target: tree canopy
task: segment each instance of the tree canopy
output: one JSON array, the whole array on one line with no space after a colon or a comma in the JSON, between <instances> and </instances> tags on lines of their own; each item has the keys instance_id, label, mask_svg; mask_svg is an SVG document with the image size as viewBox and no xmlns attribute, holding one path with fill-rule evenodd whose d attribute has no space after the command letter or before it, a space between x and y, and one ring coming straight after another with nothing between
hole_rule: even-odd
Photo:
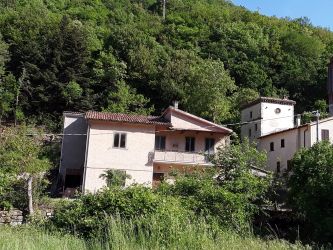
<instances>
[{"instance_id":1,"label":"tree canopy","mask_svg":"<svg viewBox=\"0 0 333 250\"><path fill-rule=\"evenodd\" d=\"M171 0L167 1L165 21L162 16L162 6L159 0L83 0L69 1L14 0L2 2L0 10L0 92L1 116L10 120L19 113L21 117L41 123L54 125L64 110L85 111L90 109L149 114L158 114L174 100L180 101L180 107L188 111L219 123L235 121L239 118L239 106L245 99L252 99L259 95L276 96L287 95L298 102L297 111L302 112L313 108L316 101L326 99L327 62L333 54L333 34L327 29L312 26L308 19L281 19L263 16L234 5L230 1L218 0ZM5 83L4 77L10 78L10 83ZM21 87L13 91L12 84Z\"/></svg>"},{"instance_id":2,"label":"tree canopy","mask_svg":"<svg viewBox=\"0 0 333 250\"><path fill-rule=\"evenodd\" d=\"M333 196L332 192L333 188L333 147L327 140L314 145L313 147L299 151L294 157L292 161L292 174L289 179L290 195L291 204L299 214L309 225L307 234L312 233L316 240L327 241L332 242L333 230Z\"/></svg>"}]
</instances>

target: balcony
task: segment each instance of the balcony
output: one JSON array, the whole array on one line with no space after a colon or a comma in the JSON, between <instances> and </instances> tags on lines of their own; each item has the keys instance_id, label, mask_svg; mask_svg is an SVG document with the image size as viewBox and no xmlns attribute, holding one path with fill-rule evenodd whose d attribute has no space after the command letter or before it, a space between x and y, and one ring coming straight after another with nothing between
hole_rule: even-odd
<instances>
[{"instance_id":1,"label":"balcony","mask_svg":"<svg viewBox=\"0 0 333 250\"><path fill-rule=\"evenodd\" d=\"M166 163L186 164L195 165L206 165L208 166L213 165L208 161L208 157L202 153L198 152L190 152L170 151L159 151L155 150L154 155L153 162Z\"/></svg>"}]
</instances>

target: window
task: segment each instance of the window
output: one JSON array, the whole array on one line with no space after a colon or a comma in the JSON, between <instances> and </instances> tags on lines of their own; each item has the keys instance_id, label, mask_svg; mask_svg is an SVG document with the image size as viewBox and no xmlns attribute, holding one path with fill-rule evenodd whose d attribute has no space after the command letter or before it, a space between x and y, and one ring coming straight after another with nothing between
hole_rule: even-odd
<instances>
[{"instance_id":1,"label":"window","mask_svg":"<svg viewBox=\"0 0 333 250\"><path fill-rule=\"evenodd\" d=\"M274 142L271 142L270 145L270 151L274 151Z\"/></svg>"},{"instance_id":2,"label":"window","mask_svg":"<svg viewBox=\"0 0 333 250\"><path fill-rule=\"evenodd\" d=\"M276 167L276 172L279 173L281 172L280 160L279 162L278 160Z\"/></svg>"},{"instance_id":3,"label":"window","mask_svg":"<svg viewBox=\"0 0 333 250\"><path fill-rule=\"evenodd\" d=\"M259 130L258 129L258 124L255 124L255 131Z\"/></svg>"},{"instance_id":4,"label":"window","mask_svg":"<svg viewBox=\"0 0 333 250\"><path fill-rule=\"evenodd\" d=\"M276 108L275 111L276 115L277 114L281 113L281 109L280 108Z\"/></svg>"},{"instance_id":5,"label":"window","mask_svg":"<svg viewBox=\"0 0 333 250\"><path fill-rule=\"evenodd\" d=\"M126 133L115 133L114 136L114 142L113 147L120 148L125 148L126 146Z\"/></svg>"},{"instance_id":6,"label":"window","mask_svg":"<svg viewBox=\"0 0 333 250\"><path fill-rule=\"evenodd\" d=\"M283 139L281 139L281 148L284 148L285 146L285 140Z\"/></svg>"},{"instance_id":7,"label":"window","mask_svg":"<svg viewBox=\"0 0 333 250\"><path fill-rule=\"evenodd\" d=\"M321 132L321 139L324 140L329 140L329 130L326 129L322 129Z\"/></svg>"},{"instance_id":8,"label":"window","mask_svg":"<svg viewBox=\"0 0 333 250\"><path fill-rule=\"evenodd\" d=\"M253 116L253 112L251 111L250 111L250 118L251 120Z\"/></svg>"},{"instance_id":9,"label":"window","mask_svg":"<svg viewBox=\"0 0 333 250\"><path fill-rule=\"evenodd\" d=\"M164 173L153 173L153 181L156 182L156 181L159 182L164 180Z\"/></svg>"},{"instance_id":10,"label":"window","mask_svg":"<svg viewBox=\"0 0 333 250\"><path fill-rule=\"evenodd\" d=\"M214 151L215 139L211 138L206 138L205 141L205 151L207 154L211 154L215 152Z\"/></svg>"},{"instance_id":11,"label":"window","mask_svg":"<svg viewBox=\"0 0 333 250\"><path fill-rule=\"evenodd\" d=\"M291 160L287 160L287 171L291 171L292 167Z\"/></svg>"},{"instance_id":12,"label":"window","mask_svg":"<svg viewBox=\"0 0 333 250\"><path fill-rule=\"evenodd\" d=\"M194 152L195 150L195 138L193 137L186 137L185 151L188 152Z\"/></svg>"},{"instance_id":13,"label":"window","mask_svg":"<svg viewBox=\"0 0 333 250\"><path fill-rule=\"evenodd\" d=\"M250 128L249 131L249 139L252 135L252 132Z\"/></svg>"},{"instance_id":14,"label":"window","mask_svg":"<svg viewBox=\"0 0 333 250\"><path fill-rule=\"evenodd\" d=\"M155 139L155 150L165 150L165 146L166 138L165 136L156 136Z\"/></svg>"}]
</instances>

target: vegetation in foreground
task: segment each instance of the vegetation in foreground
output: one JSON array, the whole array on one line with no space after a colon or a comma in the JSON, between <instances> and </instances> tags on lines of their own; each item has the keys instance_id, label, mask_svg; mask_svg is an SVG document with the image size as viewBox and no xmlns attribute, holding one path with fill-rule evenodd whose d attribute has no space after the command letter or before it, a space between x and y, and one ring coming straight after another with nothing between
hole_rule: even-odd
<instances>
[{"instance_id":1,"label":"vegetation in foreground","mask_svg":"<svg viewBox=\"0 0 333 250\"><path fill-rule=\"evenodd\" d=\"M31 227L0 227L0 249L7 250L21 250L19 249L34 250L47 249L51 250L62 249L62 250L99 249L264 249L311 249L310 247L306 247L299 244L291 244L285 241L276 239L270 240L264 240L251 236L240 236L234 232L226 231L212 231L210 227L203 222L191 222L184 224L175 221L170 224L170 238L163 238L164 231L159 226L159 221L151 220L152 232L140 227L143 220L129 221L125 223L118 219L109 219L109 226L104 235L90 240L86 240L70 235L66 235L54 232L49 232Z\"/></svg>"}]
</instances>

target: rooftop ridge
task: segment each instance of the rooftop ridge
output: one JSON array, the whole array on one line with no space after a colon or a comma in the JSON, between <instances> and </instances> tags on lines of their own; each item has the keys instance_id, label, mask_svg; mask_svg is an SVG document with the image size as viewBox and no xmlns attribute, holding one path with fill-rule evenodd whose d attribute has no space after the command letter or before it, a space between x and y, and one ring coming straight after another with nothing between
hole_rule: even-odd
<instances>
[{"instance_id":1,"label":"rooftop ridge","mask_svg":"<svg viewBox=\"0 0 333 250\"><path fill-rule=\"evenodd\" d=\"M292 106L296 104L296 101L290 100L290 99L270 97L260 97L255 100L250 102L243 105L241 105L241 109L244 109L248 107L252 106L261 102L272 103L282 104L286 105L290 105Z\"/></svg>"}]
</instances>

